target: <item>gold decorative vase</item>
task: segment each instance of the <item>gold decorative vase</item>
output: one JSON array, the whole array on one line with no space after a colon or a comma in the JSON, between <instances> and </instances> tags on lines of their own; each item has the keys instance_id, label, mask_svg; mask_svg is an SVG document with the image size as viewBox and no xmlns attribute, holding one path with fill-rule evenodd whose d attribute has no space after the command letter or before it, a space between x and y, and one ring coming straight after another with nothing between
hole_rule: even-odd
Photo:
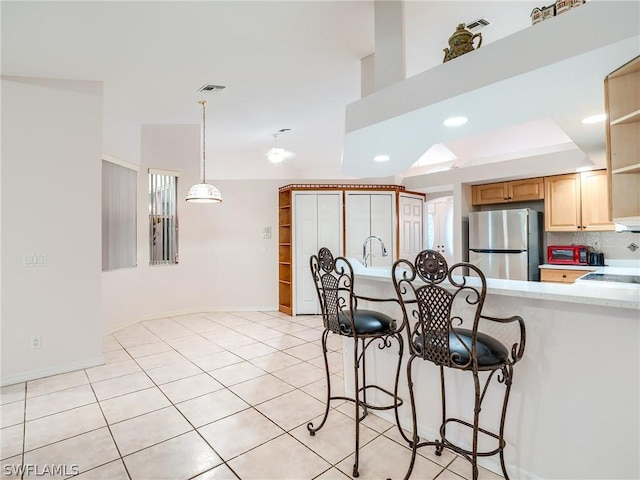
<instances>
[{"instance_id":1,"label":"gold decorative vase","mask_svg":"<svg viewBox=\"0 0 640 480\"><path fill-rule=\"evenodd\" d=\"M444 49L444 58L443 63L480 47L482 42L482 37L480 32L475 34L465 29L465 24L462 23L457 26L456 31L451 36L448 41L450 47ZM474 47L474 40L478 38L477 46Z\"/></svg>"}]
</instances>

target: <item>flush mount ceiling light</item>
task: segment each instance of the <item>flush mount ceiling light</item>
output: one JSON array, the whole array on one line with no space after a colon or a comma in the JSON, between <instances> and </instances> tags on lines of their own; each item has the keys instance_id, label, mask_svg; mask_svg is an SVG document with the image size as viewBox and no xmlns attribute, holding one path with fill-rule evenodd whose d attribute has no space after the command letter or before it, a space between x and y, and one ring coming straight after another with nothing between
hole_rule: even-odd
<instances>
[{"instance_id":1,"label":"flush mount ceiling light","mask_svg":"<svg viewBox=\"0 0 640 480\"><path fill-rule=\"evenodd\" d=\"M593 124L602 122L607 118L607 114L601 113L603 114L598 114L586 117L581 120L581 123L586 124Z\"/></svg>"},{"instance_id":2,"label":"flush mount ceiling light","mask_svg":"<svg viewBox=\"0 0 640 480\"><path fill-rule=\"evenodd\" d=\"M278 147L274 147L269 150L267 157L270 163L277 164L283 162L285 158L285 150L282 148Z\"/></svg>"},{"instance_id":3,"label":"flush mount ceiling light","mask_svg":"<svg viewBox=\"0 0 640 480\"><path fill-rule=\"evenodd\" d=\"M374 155L373 160L376 162L385 162L389 161L391 157L388 155L384 154L380 154L375 156Z\"/></svg>"},{"instance_id":4,"label":"flush mount ceiling light","mask_svg":"<svg viewBox=\"0 0 640 480\"><path fill-rule=\"evenodd\" d=\"M277 140L278 136L291 130L287 128L284 128L273 134L274 140L274 146L267 153L267 158L271 164L278 164L283 162L287 156L289 156L290 152L288 152L283 148L277 146Z\"/></svg>"},{"instance_id":5,"label":"flush mount ceiling light","mask_svg":"<svg viewBox=\"0 0 640 480\"><path fill-rule=\"evenodd\" d=\"M198 102L202 105L202 182L191 187L186 198L186 201L192 203L222 203L221 192L214 186L206 183L206 175L205 171L206 159L206 141L205 137L206 117L205 106L207 102L202 100Z\"/></svg>"},{"instance_id":6,"label":"flush mount ceiling light","mask_svg":"<svg viewBox=\"0 0 640 480\"><path fill-rule=\"evenodd\" d=\"M468 122L468 118L463 116L458 116L456 117L452 117L448 118L443 121L443 125L447 126L448 127L454 127L463 125L467 123Z\"/></svg>"}]
</instances>

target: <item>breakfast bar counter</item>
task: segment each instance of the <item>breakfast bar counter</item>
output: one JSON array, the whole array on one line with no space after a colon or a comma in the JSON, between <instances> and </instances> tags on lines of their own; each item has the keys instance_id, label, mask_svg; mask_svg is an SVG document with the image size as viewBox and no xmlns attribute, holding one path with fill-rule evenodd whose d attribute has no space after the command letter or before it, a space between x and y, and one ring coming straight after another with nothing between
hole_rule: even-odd
<instances>
[{"instance_id":1,"label":"breakfast bar counter","mask_svg":"<svg viewBox=\"0 0 640 480\"><path fill-rule=\"evenodd\" d=\"M575 303L613 307L627 309L640 310L640 284L626 284L603 282L582 282L575 284L565 284L495 279L487 279L487 288L488 294L503 296L554 301L554 302ZM393 291L390 267L383 267L366 268L354 258L349 258L357 278L372 282L388 282ZM597 273L640 276L640 268L630 267L585 267L585 275L591 272ZM478 280L469 276L468 280L471 285L479 285ZM640 312L636 312L636 315L640 321ZM545 264L545 269L554 267ZM555 266L555 268L568 268L561 266Z\"/></svg>"},{"instance_id":2,"label":"breakfast bar counter","mask_svg":"<svg viewBox=\"0 0 640 480\"><path fill-rule=\"evenodd\" d=\"M640 284L610 284L606 282L579 282L569 285L546 283L488 279L484 314L499 317L520 315L526 323L526 348L523 359L516 365L505 431L507 445L504 456L512 479L639 479L640 472ZM434 440L439 424L439 369L426 361L415 361L414 369L419 435ZM390 269L375 268L367 269L354 261L356 294L381 298L396 298ZM370 381L389 385L393 383L395 351L372 349L371 358L367 357L367 374ZM449 372L454 390L454 405L462 416L471 417L472 379L464 372ZM500 402L488 398L483 405L481 424L494 427L500 419ZM400 415L403 428L411 430L411 421L405 368L402 368L399 395L407 400ZM486 332L510 345L512 337L499 325ZM485 458L478 463L492 471L501 472L496 458ZM344 342L345 370L352 365L351 342ZM400 308L390 303L387 313L401 321ZM354 391L350 378L345 375L345 387L348 392ZM393 415L375 412L391 421ZM471 283L480 279L466 277Z\"/></svg>"}]
</instances>

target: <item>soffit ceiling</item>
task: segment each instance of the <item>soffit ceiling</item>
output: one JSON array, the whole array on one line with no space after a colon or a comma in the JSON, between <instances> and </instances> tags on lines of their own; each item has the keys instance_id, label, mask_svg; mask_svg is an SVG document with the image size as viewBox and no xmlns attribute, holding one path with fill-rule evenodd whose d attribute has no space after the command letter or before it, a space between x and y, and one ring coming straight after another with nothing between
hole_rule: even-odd
<instances>
[{"instance_id":1,"label":"soffit ceiling","mask_svg":"<svg viewBox=\"0 0 640 480\"><path fill-rule=\"evenodd\" d=\"M374 6L372 1L242 2L12 2L2 1L2 75L104 81L103 152L135 163L140 161L140 125L199 124L201 113L197 100L207 99L207 170L213 178L341 178L345 134L345 106L360 99L360 60L374 52ZM442 51L458 23L485 17L493 23L482 31L484 45L530 26L529 13L540 2L444 2L420 1L405 3L406 72L410 77L442 63ZM464 138L451 139L450 148L466 158L505 156L512 147L498 138L469 135L468 143ZM296 153L282 168L266 164L265 152L274 145L273 134L284 127L292 130L277 139L278 145ZM225 85L223 92L204 94L196 91L204 84ZM376 172L365 167L348 174L353 177L376 177ZM392 174L402 174L411 158L407 158Z\"/></svg>"}]
</instances>

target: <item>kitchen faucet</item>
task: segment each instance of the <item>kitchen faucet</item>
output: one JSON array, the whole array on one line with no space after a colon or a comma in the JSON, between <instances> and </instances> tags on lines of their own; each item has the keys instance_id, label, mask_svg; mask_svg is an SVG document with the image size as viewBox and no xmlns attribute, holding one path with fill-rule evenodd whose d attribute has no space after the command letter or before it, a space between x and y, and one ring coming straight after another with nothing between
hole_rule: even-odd
<instances>
[{"instance_id":1,"label":"kitchen faucet","mask_svg":"<svg viewBox=\"0 0 640 480\"><path fill-rule=\"evenodd\" d=\"M380 243L381 244L382 256L384 257L388 255L387 250L381 238L377 236L373 235L372 235L368 237L364 240L363 247L363 262L365 267L367 267L367 259L370 255L372 257L374 256L372 252L371 251L368 255L366 252L366 246L368 241L372 239L377 239Z\"/></svg>"}]
</instances>

